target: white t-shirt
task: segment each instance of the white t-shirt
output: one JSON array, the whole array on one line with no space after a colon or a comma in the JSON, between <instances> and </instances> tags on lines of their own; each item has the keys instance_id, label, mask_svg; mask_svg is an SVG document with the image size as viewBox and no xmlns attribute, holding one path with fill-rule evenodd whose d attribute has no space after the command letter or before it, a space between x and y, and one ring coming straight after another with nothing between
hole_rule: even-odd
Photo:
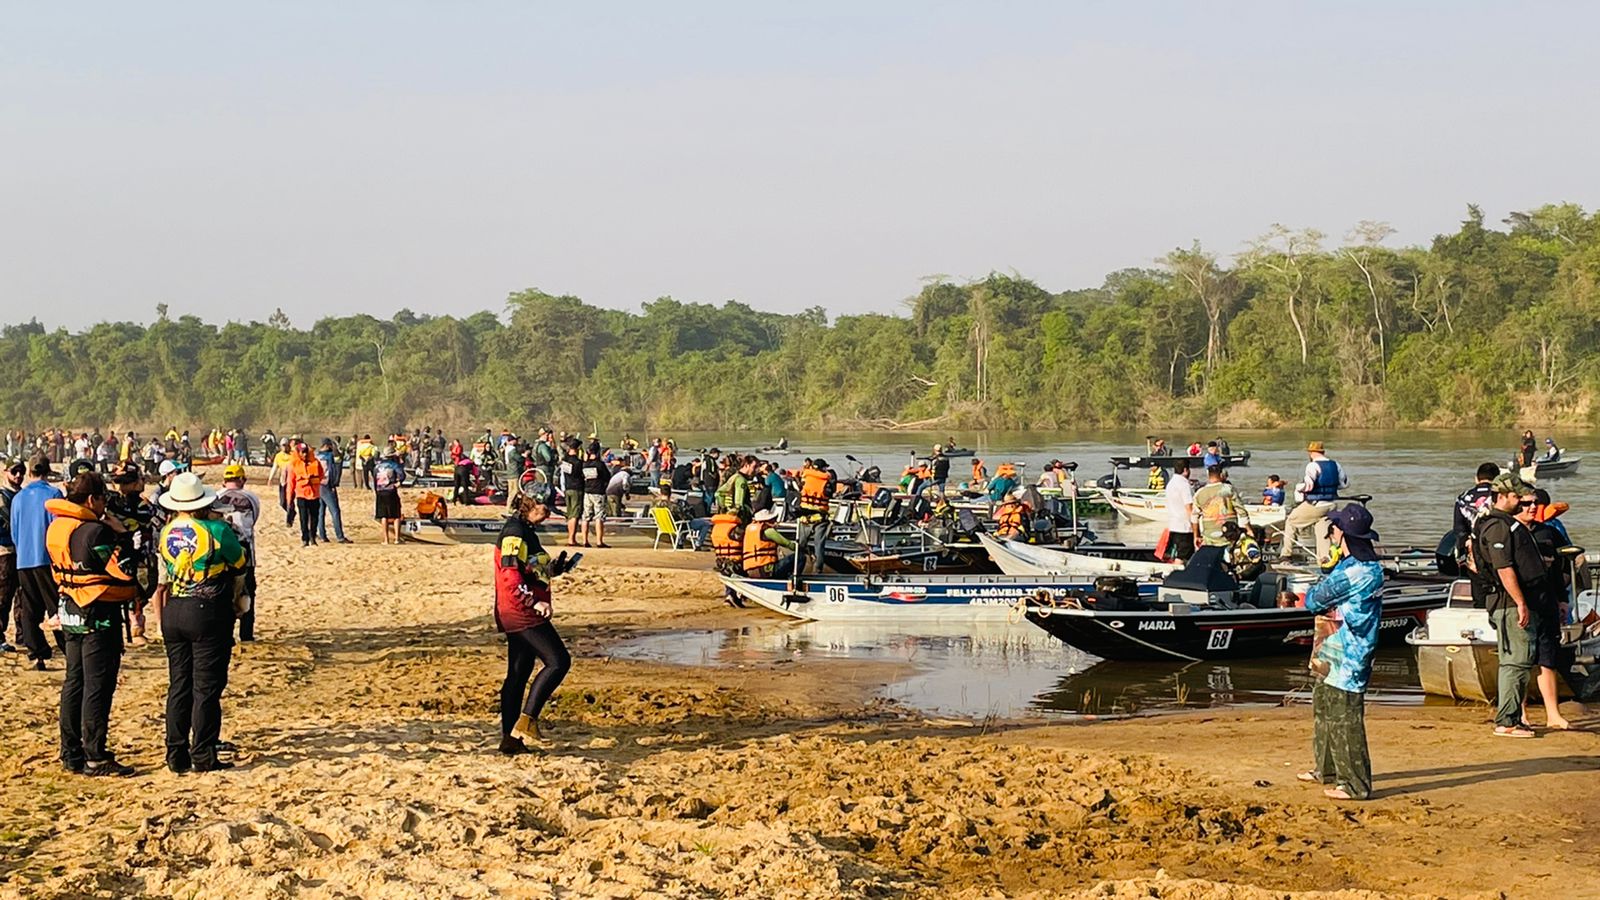
<instances>
[{"instance_id":1,"label":"white t-shirt","mask_svg":"<svg viewBox=\"0 0 1600 900\"><path fill-rule=\"evenodd\" d=\"M1169 474L1165 495L1167 511L1167 529L1174 533L1191 533L1193 529L1189 508L1192 504L1194 495L1193 488L1187 477L1174 472Z\"/></svg>"}]
</instances>

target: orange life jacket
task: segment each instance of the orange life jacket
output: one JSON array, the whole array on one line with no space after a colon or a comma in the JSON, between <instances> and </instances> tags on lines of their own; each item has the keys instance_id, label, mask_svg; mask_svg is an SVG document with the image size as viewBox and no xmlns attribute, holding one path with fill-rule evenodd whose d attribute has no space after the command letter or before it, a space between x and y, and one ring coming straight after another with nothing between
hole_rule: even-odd
<instances>
[{"instance_id":1,"label":"orange life jacket","mask_svg":"<svg viewBox=\"0 0 1600 900\"><path fill-rule=\"evenodd\" d=\"M755 574L777 563L778 559L778 544L765 536L766 523L754 523L746 529L743 544L743 569L748 574Z\"/></svg>"},{"instance_id":2,"label":"orange life jacket","mask_svg":"<svg viewBox=\"0 0 1600 900\"><path fill-rule=\"evenodd\" d=\"M824 514L828 511L829 500L828 487L829 475L828 471L817 469L807 469L802 472L802 487L798 505L800 509Z\"/></svg>"},{"instance_id":3,"label":"orange life jacket","mask_svg":"<svg viewBox=\"0 0 1600 900\"><path fill-rule=\"evenodd\" d=\"M74 547L74 536L80 528L99 521L92 511L82 505L60 498L46 500L46 510L56 516L47 529L46 547L51 563L52 573L60 593L82 607L98 601L117 602L137 599L138 583L121 568L120 552L116 552L101 567L90 562L89 547ZM78 535L81 544L87 535Z\"/></svg>"},{"instance_id":4,"label":"orange life jacket","mask_svg":"<svg viewBox=\"0 0 1600 900\"><path fill-rule=\"evenodd\" d=\"M729 512L712 516L711 542L717 561L738 564L742 557L743 549L735 531L741 524L737 514Z\"/></svg>"},{"instance_id":5,"label":"orange life jacket","mask_svg":"<svg viewBox=\"0 0 1600 900\"><path fill-rule=\"evenodd\" d=\"M1027 511L1027 505L1020 501L1010 500L1000 505L995 512L995 518L997 525L997 534L1002 537L1008 537L1022 532L1025 515Z\"/></svg>"},{"instance_id":6,"label":"orange life jacket","mask_svg":"<svg viewBox=\"0 0 1600 900\"><path fill-rule=\"evenodd\" d=\"M437 514L440 519L445 518L447 507L442 497L429 490L417 502L417 513L420 518L432 518Z\"/></svg>"}]
</instances>

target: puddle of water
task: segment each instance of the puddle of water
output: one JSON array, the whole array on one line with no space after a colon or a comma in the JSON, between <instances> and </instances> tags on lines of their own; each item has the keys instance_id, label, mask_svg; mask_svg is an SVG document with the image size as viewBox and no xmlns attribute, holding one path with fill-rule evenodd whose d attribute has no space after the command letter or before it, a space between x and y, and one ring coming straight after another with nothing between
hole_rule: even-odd
<instances>
[{"instance_id":1,"label":"puddle of water","mask_svg":"<svg viewBox=\"0 0 1600 900\"><path fill-rule=\"evenodd\" d=\"M1063 644L1031 624L921 627L915 635L893 626L805 622L755 625L725 630L672 632L638 637L612 649L613 657L712 667L768 665L782 661L856 660L910 664L906 675L885 687L881 695L928 713L972 718L1063 717L1133 715L1215 707L1278 705L1284 702L1308 702L1312 683L1299 656L1219 663L1164 664L1103 662ZM1400 647L1378 651L1368 696L1371 702L1390 704L1423 703L1413 653Z\"/></svg>"}]
</instances>

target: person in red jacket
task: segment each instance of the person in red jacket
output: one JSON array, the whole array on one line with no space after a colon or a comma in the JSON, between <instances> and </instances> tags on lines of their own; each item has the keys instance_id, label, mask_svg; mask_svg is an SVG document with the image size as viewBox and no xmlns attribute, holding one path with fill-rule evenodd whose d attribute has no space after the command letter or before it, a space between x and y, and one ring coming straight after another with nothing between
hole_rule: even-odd
<instances>
[{"instance_id":1,"label":"person in red jacket","mask_svg":"<svg viewBox=\"0 0 1600 900\"><path fill-rule=\"evenodd\" d=\"M295 455L289 466L285 483L287 496L294 505L300 521L303 547L316 544L317 526L321 519L320 498L326 475L323 465L316 457L307 443L299 442L295 450Z\"/></svg>"},{"instance_id":2,"label":"person in red jacket","mask_svg":"<svg viewBox=\"0 0 1600 900\"><path fill-rule=\"evenodd\" d=\"M516 498L513 515L507 518L494 551L495 583L494 615L498 631L507 634L507 671L500 693L502 737L498 750L507 756L529 752L525 740L543 741L537 722L542 709L569 671L571 658L550 620L552 615L550 580L575 566L576 556L569 561L565 552L555 561L545 552L534 529L549 516L550 488L540 483ZM544 664L535 678L534 670L537 663Z\"/></svg>"}]
</instances>

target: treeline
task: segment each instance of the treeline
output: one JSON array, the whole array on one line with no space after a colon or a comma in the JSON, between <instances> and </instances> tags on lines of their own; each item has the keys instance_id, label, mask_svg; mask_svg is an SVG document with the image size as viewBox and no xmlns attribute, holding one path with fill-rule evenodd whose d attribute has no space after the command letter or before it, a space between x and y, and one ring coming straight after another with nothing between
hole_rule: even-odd
<instances>
[{"instance_id":1,"label":"treeline","mask_svg":"<svg viewBox=\"0 0 1600 900\"><path fill-rule=\"evenodd\" d=\"M1115 272L1099 288L1053 293L1020 276L997 274L967 285L934 280L907 302L909 314L827 316L820 307L789 316L762 312L735 301L719 306L660 298L634 313L592 307L575 298L530 290L510 295L504 315L328 317L301 331L278 312L263 322L212 324L159 309L154 324L103 323L77 333L18 323L0 332L0 423L30 428L183 424L345 430L432 424L460 430L500 424L659 430L895 427L1040 429L1116 425L1324 426L1592 424L1600 381L1600 216L1560 204L1511 215L1501 228L1488 227L1476 206L1457 230L1424 247L1387 248L1388 227L1364 222L1342 240L1277 226L1230 260L1197 245L1173 250L1145 269Z\"/></svg>"}]
</instances>

